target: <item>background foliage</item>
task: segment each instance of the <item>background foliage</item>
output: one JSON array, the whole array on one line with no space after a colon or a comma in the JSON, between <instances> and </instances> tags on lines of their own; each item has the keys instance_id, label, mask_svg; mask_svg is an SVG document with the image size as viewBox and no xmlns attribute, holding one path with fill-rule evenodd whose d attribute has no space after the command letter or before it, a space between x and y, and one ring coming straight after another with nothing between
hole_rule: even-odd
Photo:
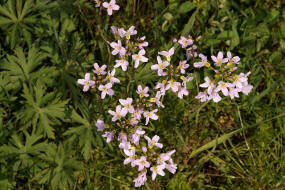
<instances>
[{"instance_id":1,"label":"background foliage","mask_svg":"<svg viewBox=\"0 0 285 190\"><path fill-rule=\"evenodd\" d=\"M0 189L133 189L133 172L127 167L122 165L123 158L118 150L110 144L106 144L100 133L95 128L94 123L108 104L115 104L106 98L103 102L96 93L82 93L76 81L92 68L94 61L112 66L113 62L107 42L110 35L110 26L127 27L135 25L139 33L146 36L151 45L147 48L149 60L154 63L157 51L170 47L173 38L188 34L195 36L202 35L200 50L209 54L230 50L236 55L240 55L243 69L252 71L249 82L255 86L250 94L234 101L227 99L217 104L210 102L203 105L193 98L197 92L195 84L191 85L192 91L184 101L170 95L164 101L165 107L153 129L170 149L176 149L175 160L179 165L177 174L165 176L154 182L150 181L141 189L267 189L285 186L285 100L285 3L281 0L196 0L192 1L178 0L143 0L117 0L122 9L110 17L96 9L92 0L1 0L0 12ZM134 84L142 83L150 85L156 78L150 71L149 64L134 75ZM124 81L124 73L119 73L120 79ZM125 90L122 84L117 92Z\"/></svg>"}]
</instances>

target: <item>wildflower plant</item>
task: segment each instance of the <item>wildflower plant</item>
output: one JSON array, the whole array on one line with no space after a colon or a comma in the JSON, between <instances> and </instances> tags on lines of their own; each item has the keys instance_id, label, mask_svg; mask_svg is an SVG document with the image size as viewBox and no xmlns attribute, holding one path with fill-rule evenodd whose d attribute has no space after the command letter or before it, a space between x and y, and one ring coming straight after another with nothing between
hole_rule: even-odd
<instances>
[{"instance_id":1,"label":"wildflower plant","mask_svg":"<svg viewBox=\"0 0 285 190\"><path fill-rule=\"evenodd\" d=\"M206 90L203 92L199 92L195 98L203 102L210 100L217 102L221 101L220 93L231 98L239 97L238 92L242 92L247 95L252 89L252 85L248 84L248 76L250 72L246 74L243 73L235 74L240 58L236 56L233 58L231 53L227 51L227 57L224 58L223 53L219 52L217 56L211 56L213 63L209 63L207 57L199 52L198 56L196 43L201 39L201 35L194 40L190 34L187 38L182 36L173 42L179 44L180 48L176 45L167 50L159 51L156 59L157 63L151 66L151 70L157 71L159 79L153 88L140 84L137 86L136 93L131 96L125 95L125 98L119 98L115 107L111 108L107 111L109 115L110 119L104 118L105 121L98 119L95 125L105 139L107 143L115 143L125 157L124 165L130 164L132 168L137 168L138 175L133 181L136 188L144 185L148 178L148 174L151 174L151 179L155 180L157 175L164 176L166 170L173 174L176 172L177 166L171 157L175 150L164 153L162 151L164 146L159 142L160 138L157 134L150 138L143 129L153 120L158 120L160 111L164 108L163 102L163 98L168 91L177 94L177 97L181 99L190 94L187 88L187 83L193 80L193 73L194 68L204 68L214 72L214 79L210 79L211 76L205 76L205 82L198 85ZM114 41L108 43L112 49L111 54L116 57L113 71L106 71L106 65L99 66L96 62L94 65L93 78L91 78L89 73L85 74L85 78L77 80L79 84L84 85L83 91L97 87L100 92L103 100L107 95L113 96L115 92L112 89L113 84L121 82L115 77L116 69L120 69L124 72L129 72L134 73L141 64L148 62L145 48L149 45L145 38L146 37L134 38L137 33L133 25L127 30L113 26L111 28L114 37ZM175 56L176 46L178 50L185 50L184 60L178 60Z\"/></svg>"}]
</instances>

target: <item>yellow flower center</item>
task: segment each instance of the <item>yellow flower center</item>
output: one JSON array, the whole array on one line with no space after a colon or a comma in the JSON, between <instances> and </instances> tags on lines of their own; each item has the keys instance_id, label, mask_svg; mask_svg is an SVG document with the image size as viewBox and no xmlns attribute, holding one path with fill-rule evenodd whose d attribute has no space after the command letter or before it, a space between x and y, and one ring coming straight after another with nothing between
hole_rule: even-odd
<instances>
[{"instance_id":1,"label":"yellow flower center","mask_svg":"<svg viewBox=\"0 0 285 190\"><path fill-rule=\"evenodd\" d=\"M166 56L167 61L170 62L171 61L171 57L170 56Z\"/></svg>"}]
</instances>

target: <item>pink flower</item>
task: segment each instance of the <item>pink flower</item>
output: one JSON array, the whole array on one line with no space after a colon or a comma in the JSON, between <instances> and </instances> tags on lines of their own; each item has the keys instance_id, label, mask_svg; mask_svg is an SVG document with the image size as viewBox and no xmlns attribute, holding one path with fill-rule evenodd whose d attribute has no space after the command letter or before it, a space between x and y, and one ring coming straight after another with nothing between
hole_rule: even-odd
<instances>
[{"instance_id":1,"label":"pink flower","mask_svg":"<svg viewBox=\"0 0 285 190\"><path fill-rule=\"evenodd\" d=\"M224 63L228 62L228 58L223 58L223 53L222 52L218 52L217 58L216 56L211 56L212 60L214 61L216 66L220 66Z\"/></svg>"},{"instance_id":2,"label":"pink flower","mask_svg":"<svg viewBox=\"0 0 285 190\"><path fill-rule=\"evenodd\" d=\"M95 124L97 128L98 131L103 131L105 127L105 125L103 121L101 120L97 120L96 124Z\"/></svg>"},{"instance_id":3,"label":"pink flower","mask_svg":"<svg viewBox=\"0 0 285 190\"><path fill-rule=\"evenodd\" d=\"M118 30L115 26L111 26L111 29L114 36L117 36L118 34Z\"/></svg>"},{"instance_id":4,"label":"pink flower","mask_svg":"<svg viewBox=\"0 0 285 190\"><path fill-rule=\"evenodd\" d=\"M111 110L108 111L109 114L113 115L112 120L113 122L117 120L119 120L122 118L120 117L125 117L127 113L125 109L124 111L119 104L116 108L116 112L115 112Z\"/></svg>"},{"instance_id":5,"label":"pink flower","mask_svg":"<svg viewBox=\"0 0 285 190\"><path fill-rule=\"evenodd\" d=\"M157 60L158 64L152 65L151 68L153 70L158 70L158 76L165 76L166 74L167 73L163 72L163 68L164 70L169 64L169 62L165 61L163 63L160 56L157 56Z\"/></svg>"},{"instance_id":6,"label":"pink flower","mask_svg":"<svg viewBox=\"0 0 285 190\"><path fill-rule=\"evenodd\" d=\"M95 70L93 72L98 75L105 75L106 73L105 69L108 67L106 65L102 65L102 67L99 66L98 63L94 63L94 66Z\"/></svg>"},{"instance_id":7,"label":"pink flower","mask_svg":"<svg viewBox=\"0 0 285 190\"><path fill-rule=\"evenodd\" d=\"M177 168L177 164L172 163L170 164L165 164L165 169L166 169L173 174L176 172Z\"/></svg>"},{"instance_id":8,"label":"pink flower","mask_svg":"<svg viewBox=\"0 0 285 190\"><path fill-rule=\"evenodd\" d=\"M188 39L183 36L181 36L178 42L181 46L182 48L186 48L188 46L193 44L193 40L192 39Z\"/></svg>"},{"instance_id":9,"label":"pink flower","mask_svg":"<svg viewBox=\"0 0 285 190\"><path fill-rule=\"evenodd\" d=\"M99 1L101 0L94 0L96 4L95 3L95 7L100 7L101 2Z\"/></svg>"},{"instance_id":10,"label":"pink flower","mask_svg":"<svg viewBox=\"0 0 285 190\"><path fill-rule=\"evenodd\" d=\"M202 59L201 62L196 62L194 63L194 67L199 68L206 66L206 67L210 67L210 65L207 61L207 57L202 54L199 54L199 57Z\"/></svg>"},{"instance_id":11,"label":"pink flower","mask_svg":"<svg viewBox=\"0 0 285 190\"><path fill-rule=\"evenodd\" d=\"M232 57L231 52L228 51L227 54L228 61L232 63L239 64L240 58L238 56Z\"/></svg>"},{"instance_id":12,"label":"pink flower","mask_svg":"<svg viewBox=\"0 0 285 190\"><path fill-rule=\"evenodd\" d=\"M202 84L200 84L200 87L204 88L208 88L207 92L209 93L207 94L211 94L214 89L215 85L214 84L209 78L210 77L205 77L205 80L206 82Z\"/></svg>"},{"instance_id":13,"label":"pink flower","mask_svg":"<svg viewBox=\"0 0 285 190\"><path fill-rule=\"evenodd\" d=\"M147 93L149 89L149 87L145 87L143 90L141 85L139 85L136 92L137 92L138 95L139 93L140 98L147 97L149 97L149 93L148 95Z\"/></svg>"},{"instance_id":14,"label":"pink flower","mask_svg":"<svg viewBox=\"0 0 285 190\"><path fill-rule=\"evenodd\" d=\"M155 146L159 148L162 148L163 146L163 144L159 143L158 142L160 138L160 137L156 135L151 139L147 136L145 134L144 138L148 141L148 147L153 148Z\"/></svg>"},{"instance_id":15,"label":"pink flower","mask_svg":"<svg viewBox=\"0 0 285 190\"><path fill-rule=\"evenodd\" d=\"M138 171L142 171L145 167L148 168L150 167L150 163L147 161L145 156L141 156L140 159L135 160L134 163L136 165L139 167L138 170Z\"/></svg>"},{"instance_id":16,"label":"pink flower","mask_svg":"<svg viewBox=\"0 0 285 190\"><path fill-rule=\"evenodd\" d=\"M229 94L228 87L232 87L234 86L230 83L226 83L222 81L219 81L218 84L217 88L214 90L217 92L222 91L222 92L224 96L228 96Z\"/></svg>"},{"instance_id":17,"label":"pink flower","mask_svg":"<svg viewBox=\"0 0 285 190\"><path fill-rule=\"evenodd\" d=\"M129 63L128 61L122 58L121 60L117 60L115 61L116 63L114 67L117 68L121 66L123 71L126 71L127 69L127 67Z\"/></svg>"},{"instance_id":18,"label":"pink flower","mask_svg":"<svg viewBox=\"0 0 285 190\"><path fill-rule=\"evenodd\" d=\"M126 141L122 141L119 145L119 147L120 149L129 150L131 146L130 142Z\"/></svg>"},{"instance_id":19,"label":"pink flower","mask_svg":"<svg viewBox=\"0 0 285 190\"><path fill-rule=\"evenodd\" d=\"M106 137L107 138L106 141L107 143L111 142L114 136L115 135L111 132L106 131L102 136L102 137Z\"/></svg>"},{"instance_id":20,"label":"pink flower","mask_svg":"<svg viewBox=\"0 0 285 190\"><path fill-rule=\"evenodd\" d=\"M232 84L238 88L242 88L243 87L243 83L246 82L247 82L248 78L247 80L247 76L244 75L244 73L240 73L238 76L234 76L234 80Z\"/></svg>"},{"instance_id":21,"label":"pink flower","mask_svg":"<svg viewBox=\"0 0 285 190\"><path fill-rule=\"evenodd\" d=\"M145 125L147 125L149 121L149 119L156 120L158 119L158 116L154 113L158 111L157 109L154 110L150 111L152 112L146 111L144 113L144 117L146 118L146 122Z\"/></svg>"},{"instance_id":22,"label":"pink flower","mask_svg":"<svg viewBox=\"0 0 285 190\"><path fill-rule=\"evenodd\" d=\"M107 8L108 15L112 15L113 10L117 10L115 11L119 10L120 7L117 5L115 0L111 0L110 3L104 2L103 5L104 8Z\"/></svg>"},{"instance_id":23,"label":"pink flower","mask_svg":"<svg viewBox=\"0 0 285 190\"><path fill-rule=\"evenodd\" d=\"M131 166L134 167L135 167L135 162L134 164L135 158L135 150L130 150L124 149L124 153L128 156L124 161L124 165L126 165L130 163L131 163Z\"/></svg>"},{"instance_id":24,"label":"pink flower","mask_svg":"<svg viewBox=\"0 0 285 190\"><path fill-rule=\"evenodd\" d=\"M123 107L124 105L123 111L124 109L124 112L134 113L134 111L135 111L133 106L131 105L133 100L132 98L129 98L125 99L119 99L119 103L120 102Z\"/></svg>"},{"instance_id":25,"label":"pink flower","mask_svg":"<svg viewBox=\"0 0 285 190\"><path fill-rule=\"evenodd\" d=\"M229 87L229 95L231 99L235 99L233 98L236 97L238 98L239 97L238 90L237 89L233 87Z\"/></svg>"},{"instance_id":26,"label":"pink flower","mask_svg":"<svg viewBox=\"0 0 285 190\"><path fill-rule=\"evenodd\" d=\"M115 75L116 70L114 69L110 72L109 70L108 73L108 80L111 81L109 82L113 84L116 83L120 83L120 80L114 77Z\"/></svg>"},{"instance_id":27,"label":"pink flower","mask_svg":"<svg viewBox=\"0 0 285 190\"><path fill-rule=\"evenodd\" d=\"M196 99L200 99L201 102L204 102L208 100L208 98L207 94L203 92L199 92L197 96L195 96Z\"/></svg>"},{"instance_id":28,"label":"pink flower","mask_svg":"<svg viewBox=\"0 0 285 190\"><path fill-rule=\"evenodd\" d=\"M166 89L165 90L166 87L164 83L157 82L156 87L155 85L155 89L160 89L161 95L165 95Z\"/></svg>"},{"instance_id":29,"label":"pink flower","mask_svg":"<svg viewBox=\"0 0 285 190\"><path fill-rule=\"evenodd\" d=\"M132 26L126 31L124 36L126 36L126 39L129 40L130 40L130 36L132 35L136 35L137 33L136 29L135 31L135 26Z\"/></svg>"},{"instance_id":30,"label":"pink flower","mask_svg":"<svg viewBox=\"0 0 285 190\"><path fill-rule=\"evenodd\" d=\"M127 141L127 137L126 133L120 132L118 136L118 141L122 142L126 142Z\"/></svg>"},{"instance_id":31,"label":"pink flower","mask_svg":"<svg viewBox=\"0 0 285 190\"><path fill-rule=\"evenodd\" d=\"M186 70L189 66L189 63L188 65L186 60L183 61L179 63L179 68L182 74L185 74L185 68Z\"/></svg>"},{"instance_id":32,"label":"pink flower","mask_svg":"<svg viewBox=\"0 0 285 190\"><path fill-rule=\"evenodd\" d=\"M126 50L122 45L121 41L119 39L118 42L119 43L113 42L109 45L113 48L112 55L117 55L118 53L122 56L126 54Z\"/></svg>"},{"instance_id":33,"label":"pink flower","mask_svg":"<svg viewBox=\"0 0 285 190\"><path fill-rule=\"evenodd\" d=\"M94 86L95 82L91 80L90 79L90 75L91 74L87 73L86 72L85 77L84 79L78 79L78 80L77 82L82 85L84 85L83 90L85 92L89 90L89 88Z\"/></svg>"},{"instance_id":34,"label":"pink flower","mask_svg":"<svg viewBox=\"0 0 285 190\"><path fill-rule=\"evenodd\" d=\"M143 109L139 108L135 109L135 112L133 114L133 118L137 120L140 120L141 118L142 112L143 114Z\"/></svg>"},{"instance_id":35,"label":"pink flower","mask_svg":"<svg viewBox=\"0 0 285 190\"><path fill-rule=\"evenodd\" d=\"M217 92L213 91L212 92L209 96L208 99L210 99L208 100L213 99L213 101L217 103L217 102L221 101L221 97L220 96Z\"/></svg>"},{"instance_id":36,"label":"pink flower","mask_svg":"<svg viewBox=\"0 0 285 190\"><path fill-rule=\"evenodd\" d=\"M174 50L175 50L173 46L169 51L162 51L157 53L160 55L161 55L165 56L168 62L172 61L171 60L171 56L174 54Z\"/></svg>"},{"instance_id":37,"label":"pink flower","mask_svg":"<svg viewBox=\"0 0 285 190\"><path fill-rule=\"evenodd\" d=\"M137 145L139 143L140 137L141 135L145 134L145 130L144 132L141 127L138 127L135 132L136 133L131 134L131 141L132 143Z\"/></svg>"},{"instance_id":38,"label":"pink flower","mask_svg":"<svg viewBox=\"0 0 285 190\"><path fill-rule=\"evenodd\" d=\"M145 50L143 49L141 49L138 54L136 54L132 55L132 59L136 62L135 63L134 67L137 68L139 66L139 62L148 62L148 58L144 56L145 54Z\"/></svg>"},{"instance_id":39,"label":"pink flower","mask_svg":"<svg viewBox=\"0 0 285 190\"><path fill-rule=\"evenodd\" d=\"M114 95L114 91L110 88L112 88L112 84L110 83L109 83L105 85L101 85L97 88L101 91L102 91L101 95L101 99L104 99L106 95L107 94L111 96Z\"/></svg>"},{"instance_id":40,"label":"pink flower","mask_svg":"<svg viewBox=\"0 0 285 190\"><path fill-rule=\"evenodd\" d=\"M249 84L246 82L245 83L244 81L243 86L241 90L243 94L248 95L251 91L253 87L253 86Z\"/></svg>"},{"instance_id":41,"label":"pink flower","mask_svg":"<svg viewBox=\"0 0 285 190\"><path fill-rule=\"evenodd\" d=\"M162 176L166 175L165 174L163 170L165 169L165 165L156 165L158 166L154 166L149 169L152 171L152 180L156 180L155 179L157 175L158 174Z\"/></svg>"},{"instance_id":42,"label":"pink flower","mask_svg":"<svg viewBox=\"0 0 285 190\"><path fill-rule=\"evenodd\" d=\"M142 172L138 177L133 180L134 184L135 182L135 187L139 187L143 185L145 185L143 184L147 181L146 172Z\"/></svg>"},{"instance_id":43,"label":"pink flower","mask_svg":"<svg viewBox=\"0 0 285 190\"><path fill-rule=\"evenodd\" d=\"M165 90L167 90L171 88L173 92L177 92L179 87L180 86L182 85L178 82L170 81L168 81L168 85L167 83Z\"/></svg>"},{"instance_id":44,"label":"pink flower","mask_svg":"<svg viewBox=\"0 0 285 190\"><path fill-rule=\"evenodd\" d=\"M178 91L178 96L181 100L183 97L183 95L188 96L189 93L188 90L184 87L181 88L181 86Z\"/></svg>"}]
</instances>

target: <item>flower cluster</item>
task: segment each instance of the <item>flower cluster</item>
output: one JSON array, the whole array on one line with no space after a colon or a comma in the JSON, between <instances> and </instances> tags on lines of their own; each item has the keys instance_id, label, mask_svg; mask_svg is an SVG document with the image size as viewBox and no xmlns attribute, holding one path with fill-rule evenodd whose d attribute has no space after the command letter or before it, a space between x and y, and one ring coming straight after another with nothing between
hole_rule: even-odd
<instances>
[{"instance_id":1,"label":"flower cluster","mask_svg":"<svg viewBox=\"0 0 285 190\"><path fill-rule=\"evenodd\" d=\"M118 11L120 7L120 6L116 4L116 0L112 0L108 3L109 2L103 2L103 4L102 4L105 9L106 7L108 15L110 15L110 17L113 13L113 11ZM101 0L94 0L95 2L95 7L100 7L101 5Z\"/></svg>"},{"instance_id":2,"label":"flower cluster","mask_svg":"<svg viewBox=\"0 0 285 190\"><path fill-rule=\"evenodd\" d=\"M153 70L157 70L157 75L160 76L164 77L162 81L157 83L155 89L159 89L159 93L162 95L165 95L166 91L171 89L173 93L174 92L178 94L178 97L182 99L184 95L188 95L189 93L186 87L187 82L191 81L193 78L191 72L188 76L184 76L185 73L186 75L186 69L189 68L189 64L187 64L187 60L180 61L179 64L172 62L171 61L175 51L175 50L174 46L170 49L171 50L158 52L157 60L157 64L153 65L152 65L151 69ZM161 56L163 56L163 61L161 57Z\"/></svg>"},{"instance_id":3,"label":"flower cluster","mask_svg":"<svg viewBox=\"0 0 285 190\"><path fill-rule=\"evenodd\" d=\"M194 67L199 68L205 67L211 71L213 71L214 75L213 80L208 76L205 77L205 82L199 86L207 89L203 92L199 92L196 98L203 102L209 100L213 100L214 102L218 102L222 99L219 93L221 93L225 96L229 96L232 99L239 96L239 92L248 95L254 86L248 84L248 77L251 73L249 72L245 74L243 73L236 74L237 67L240 63L240 59L238 56L232 57L231 52L227 52L227 57L224 57L223 52L218 52L218 56L211 56L211 58L214 63L210 64L206 56L202 54L199 55L201 61L194 63Z\"/></svg>"},{"instance_id":4,"label":"flower cluster","mask_svg":"<svg viewBox=\"0 0 285 190\"><path fill-rule=\"evenodd\" d=\"M124 165L129 164L133 167L137 167L139 173L137 178L134 179L135 187L139 187L144 184L147 180L147 176L148 168L151 172L152 180L156 180L155 179L157 175L164 176L165 174L164 170L166 169L173 174L176 172L177 166L173 161L171 157L175 150L170 151L165 153L159 153L164 145L159 142L160 137L156 135L152 138L145 135L145 131L142 130L139 126L135 131L128 136L124 136L125 138L118 139L120 142L120 147L123 151L126 157L124 161ZM140 141L140 138L143 134L145 139L147 143Z\"/></svg>"},{"instance_id":5,"label":"flower cluster","mask_svg":"<svg viewBox=\"0 0 285 190\"><path fill-rule=\"evenodd\" d=\"M98 87L98 90L101 91L101 99L104 99L106 95L107 94L111 96L114 95L114 91L112 89L113 84L115 83L119 83L120 81L119 79L115 78L115 69L114 69L111 71L105 71L107 67L106 65L101 66L101 67L96 63L94 63L94 69L96 70L93 70L94 75L91 79L90 74L91 73L86 73L84 79L78 79L78 83L84 86L83 89L84 92L88 91L91 87L92 88Z\"/></svg>"},{"instance_id":6,"label":"flower cluster","mask_svg":"<svg viewBox=\"0 0 285 190\"><path fill-rule=\"evenodd\" d=\"M198 56L196 55L198 55L196 51L197 51L197 45L195 45L195 42L198 42L201 38L201 36L199 36L195 39L190 35L188 35L187 38L183 36L180 36L180 40L179 38L178 42L181 47L181 48L186 50L186 54L187 62L190 58L194 58ZM178 40L174 40L175 43Z\"/></svg>"},{"instance_id":7,"label":"flower cluster","mask_svg":"<svg viewBox=\"0 0 285 190\"><path fill-rule=\"evenodd\" d=\"M137 33L134 26L131 26L127 31L123 28L117 28L113 25L111 28L116 40L116 41L111 42L110 45L112 48L112 55L118 55L119 59L115 60L115 68L121 67L123 71L127 71L129 64L133 64L134 68L138 68L140 63L144 63L148 62L148 58L145 56L146 52L144 48L148 46L148 42L145 41L145 37L138 38L134 40L131 40L131 36L136 35Z\"/></svg>"}]
</instances>

